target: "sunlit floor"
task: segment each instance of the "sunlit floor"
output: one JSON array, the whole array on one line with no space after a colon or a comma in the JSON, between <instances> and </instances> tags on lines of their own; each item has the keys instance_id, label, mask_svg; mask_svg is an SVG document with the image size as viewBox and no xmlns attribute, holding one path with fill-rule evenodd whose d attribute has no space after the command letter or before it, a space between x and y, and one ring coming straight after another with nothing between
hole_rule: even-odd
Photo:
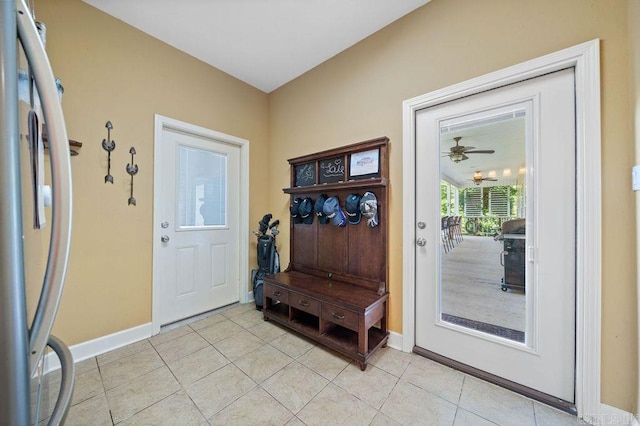
<instances>
[{"instance_id":1,"label":"sunlit floor","mask_svg":"<svg viewBox=\"0 0 640 426\"><path fill-rule=\"evenodd\" d=\"M357 365L330 351L263 319L261 314L249 303L90 359L77 363L76 387L67 425L231 425L333 425L418 425L561 425L578 424L574 417L416 355L385 347L372 360L364 373ZM46 392L40 418L46 420L56 395ZM48 385L53 388L60 375L52 372Z\"/></svg>"},{"instance_id":2,"label":"sunlit floor","mask_svg":"<svg viewBox=\"0 0 640 426\"><path fill-rule=\"evenodd\" d=\"M501 328L517 331L521 333L525 331L526 323L526 316L525 295L523 291L510 289L505 292L501 290L501 280L504 274L504 268L500 263L500 254L503 250L503 241L495 241L493 237L471 236L464 236L464 240L446 253L442 251L442 312L455 317L470 320L470 325L474 322L492 325Z\"/></svg>"}]
</instances>

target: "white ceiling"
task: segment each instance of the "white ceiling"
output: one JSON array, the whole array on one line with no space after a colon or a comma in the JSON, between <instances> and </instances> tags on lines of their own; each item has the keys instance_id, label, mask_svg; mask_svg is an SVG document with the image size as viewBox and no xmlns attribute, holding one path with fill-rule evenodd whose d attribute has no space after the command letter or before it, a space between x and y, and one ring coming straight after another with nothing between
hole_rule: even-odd
<instances>
[{"instance_id":1,"label":"white ceiling","mask_svg":"<svg viewBox=\"0 0 640 426\"><path fill-rule=\"evenodd\" d=\"M89 4L168 44L197 58L267 93L271 92L403 16L431 0L172 0L83 0Z\"/></svg>"},{"instance_id":2,"label":"white ceiling","mask_svg":"<svg viewBox=\"0 0 640 426\"><path fill-rule=\"evenodd\" d=\"M525 148L526 144L525 116L518 116L514 118L502 118L498 121L492 121L491 117L487 121L474 123L460 128L441 128L440 145L442 156L440 163L440 170L442 178L458 187L474 187L473 176L476 171L480 171L483 177L495 176L498 182L484 181L481 186L514 185L519 172L526 164ZM468 154L469 159L455 163L445 153L450 151L451 147L455 145L454 137L462 137L458 144L467 147L471 146L478 150L495 150L494 154Z\"/></svg>"}]
</instances>

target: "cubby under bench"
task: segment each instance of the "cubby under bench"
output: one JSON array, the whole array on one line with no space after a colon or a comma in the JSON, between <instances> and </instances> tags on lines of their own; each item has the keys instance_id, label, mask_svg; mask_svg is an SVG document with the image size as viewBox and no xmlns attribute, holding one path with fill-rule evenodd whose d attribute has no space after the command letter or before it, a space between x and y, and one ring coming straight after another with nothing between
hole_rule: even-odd
<instances>
[{"instance_id":1,"label":"cubby under bench","mask_svg":"<svg viewBox=\"0 0 640 426\"><path fill-rule=\"evenodd\" d=\"M379 294L369 289L343 281L320 277L296 271L290 271L267 276L264 281L264 300L263 311L265 320L272 320L332 349L358 362L360 368L364 371L371 356L380 348L386 346L389 334L387 329L386 316L388 293Z\"/></svg>"}]
</instances>

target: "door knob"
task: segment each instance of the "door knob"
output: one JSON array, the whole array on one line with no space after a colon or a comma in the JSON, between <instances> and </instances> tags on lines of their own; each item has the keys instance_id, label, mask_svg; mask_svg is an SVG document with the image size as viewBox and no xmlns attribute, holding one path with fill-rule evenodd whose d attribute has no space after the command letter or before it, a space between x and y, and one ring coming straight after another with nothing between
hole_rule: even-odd
<instances>
[{"instance_id":1,"label":"door knob","mask_svg":"<svg viewBox=\"0 0 640 426\"><path fill-rule=\"evenodd\" d=\"M161 237L161 241L164 243L168 242L170 239L168 235L162 235Z\"/></svg>"},{"instance_id":2,"label":"door knob","mask_svg":"<svg viewBox=\"0 0 640 426\"><path fill-rule=\"evenodd\" d=\"M161 227L164 229L168 228L169 224L167 221L165 221L161 223Z\"/></svg>"},{"instance_id":3,"label":"door knob","mask_svg":"<svg viewBox=\"0 0 640 426\"><path fill-rule=\"evenodd\" d=\"M427 242L425 238L419 238L416 240L416 244L421 247L423 247L425 246Z\"/></svg>"}]
</instances>

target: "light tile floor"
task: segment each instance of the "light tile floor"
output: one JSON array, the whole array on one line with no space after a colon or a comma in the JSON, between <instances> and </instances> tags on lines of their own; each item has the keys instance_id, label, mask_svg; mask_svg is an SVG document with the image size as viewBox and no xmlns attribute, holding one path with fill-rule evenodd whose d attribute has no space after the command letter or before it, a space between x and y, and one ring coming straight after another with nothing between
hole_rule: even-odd
<instances>
[{"instance_id":1,"label":"light tile floor","mask_svg":"<svg viewBox=\"0 0 640 426\"><path fill-rule=\"evenodd\" d=\"M250 425L257 424L280 425L409 425L567 425L580 423L574 417L416 355L385 348L374 357L364 373L349 360L263 319L253 304L246 304L78 363L73 403L67 419L67 425ZM45 396L40 416L45 422L56 395ZM59 378L53 372L49 380L52 386Z\"/></svg>"}]
</instances>

